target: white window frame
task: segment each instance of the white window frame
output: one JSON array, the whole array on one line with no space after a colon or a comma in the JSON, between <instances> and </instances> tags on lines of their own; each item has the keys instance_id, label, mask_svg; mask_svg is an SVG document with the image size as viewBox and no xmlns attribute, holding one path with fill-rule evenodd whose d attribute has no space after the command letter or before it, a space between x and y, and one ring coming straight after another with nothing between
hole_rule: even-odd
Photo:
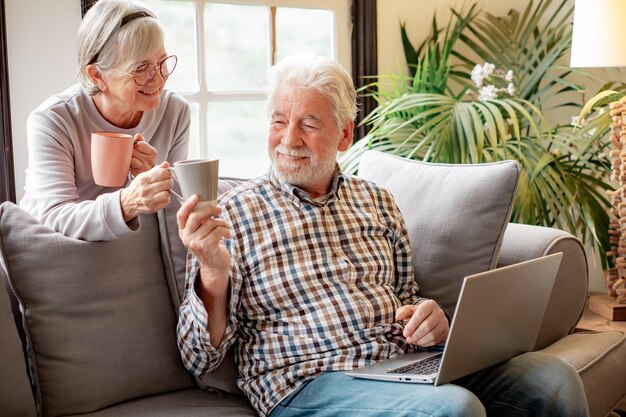
<instances>
[{"instance_id":1,"label":"white window frame","mask_svg":"<svg viewBox=\"0 0 626 417\"><path fill-rule=\"evenodd\" d=\"M205 65L206 61L204 29L204 12L205 4L209 3L266 6L269 14L271 7L289 7L332 10L335 14L335 32L333 37L335 44L336 60L350 73L352 65L351 58L351 34L352 28L351 17L351 0L244 0L228 1L194 0L196 17L196 47L199 83L197 92L180 92L187 100L198 105L199 152L201 157L209 157L208 126L207 112L209 103L218 101L265 100L266 90L229 92L211 91L207 89ZM267 42L271 44L271 38Z\"/></svg>"}]
</instances>

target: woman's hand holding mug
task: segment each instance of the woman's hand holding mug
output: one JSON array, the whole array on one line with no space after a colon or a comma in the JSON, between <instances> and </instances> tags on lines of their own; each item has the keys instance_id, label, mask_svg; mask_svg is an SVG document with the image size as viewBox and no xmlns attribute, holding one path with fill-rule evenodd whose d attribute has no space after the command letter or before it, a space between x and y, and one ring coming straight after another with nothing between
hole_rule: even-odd
<instances>
[{"instance_id":1,"label":"woman's hand holding mug","mask_svg":"<svg viewBox=\"0 0 626 417\"><path fill-rule=\"evenodd\" d=\"M141 134L136 134L134 137L134 141L130 169L131 177L135 177L141 173L150 170L155 166L157 155L157 150L146 142Z\"/></svg>"},{"instance_id":2,"label":"woman's hand holding mug","mask_svg":"<svg viewBox=\"0 0 626 417\"><path fill-rule=\"evenodd\" d=\"M120 199L123 216L126 222L134 218L143 213L152 213L167 206L170 202L170 191L173 184L172 175L168 169L170 164L166 161L145 172L138 174L129 185L128 187L122 190Z\"/></svg>"}]
</instances>

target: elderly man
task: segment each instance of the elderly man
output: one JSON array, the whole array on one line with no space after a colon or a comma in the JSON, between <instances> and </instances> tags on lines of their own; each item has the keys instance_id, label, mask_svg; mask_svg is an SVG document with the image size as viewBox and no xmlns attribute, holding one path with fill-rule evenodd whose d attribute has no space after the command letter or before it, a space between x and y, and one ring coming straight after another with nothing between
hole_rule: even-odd
<instances>
[{"instance_id":1,"label":"elderly man","mask_svg":"<svg viewBox=\"0 0 626 417\"><path fill-rule=\"evenodd\" d=\"M180 311L178 334L182 358L187 367L198 376L217 368L229 348L234 345L240 374L238 384L262 416L344 415L365 416L467 416L498 415L585 416L587 407L579 378L571 366L539 354L526 354L497 367L482 371L454 384L439 386L398 383L353 379L341 372L395 355L445 342L449 329L448 319L436 302L419 297L411 262L411 251L404 221L389 192L367 181L341 173L336 162L337 153L351 146L356 108L356 94L350 75L339 65L326 57L288 57L271 69L268 107L270 119L268 150L272 163L268 174L247 182L220 197L219 207L197 206L197 197L190 198L177 213L181 240L195 257L187 278L186 296Z\"/></svg>"}]
</instances>

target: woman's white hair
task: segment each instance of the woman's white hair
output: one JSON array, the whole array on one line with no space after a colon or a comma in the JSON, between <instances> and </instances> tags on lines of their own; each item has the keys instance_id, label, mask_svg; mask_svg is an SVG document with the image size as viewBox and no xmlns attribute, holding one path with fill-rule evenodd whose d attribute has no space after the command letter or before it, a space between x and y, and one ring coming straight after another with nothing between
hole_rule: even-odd
<instances>
[{"instance_id":1,"label":"woman's white hair","mask_svg":"<svg viewBox=\"0 0 626 417\"><path fill-rule=\"evenodd\" d=\"M330 99L334 107L333 112L337 127L341 129L350 121L355 120L357 112L357 102L356 91L350 74L337 62L327 57L304 54L296 54L284 58L271 68L268 83L268 112L272 113L274 106L274 100L277 89L285 84L301 88L316 90Z\"/></svg>"},{"instance_id":2,"label":"woman's white hair","mask_svg":"<svg viewBox=\"0 0 626 417\"><path fill-rule=\"evenodd\" d=\"M99 0L85 15L78 31L77 40L77 50L79 71L78 78L90 95L95 95L101 91L87 74L87 65L94 63L101 72L106 73L114 69L119 73L130 73L142 62L158 52L164 45L164 32L154 13L144 4L134 0ZM122 19L137 12L147 13L148 17L135 18L122 26Z\"/></svg>"}]
</instances>

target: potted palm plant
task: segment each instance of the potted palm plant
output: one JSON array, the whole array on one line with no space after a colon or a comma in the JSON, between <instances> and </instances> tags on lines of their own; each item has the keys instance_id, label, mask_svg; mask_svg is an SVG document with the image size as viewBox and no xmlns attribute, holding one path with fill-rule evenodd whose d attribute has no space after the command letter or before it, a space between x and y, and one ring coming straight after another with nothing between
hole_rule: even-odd
<instances>
[{"instance_id":1,"label":"potted palm plant","mask_svg":"<svg viewBox=\"0 0 626 417\"><path fill-rule=\"evenodd\" d=\"M408 38L404 25L401 30L409 74L392 74L380 76L378 81L366 86L362 93L373 96L378 105L364 120L370 127L370 132L339 158L345 172L357 172L359 156L366 150L373 149L427 162L458 163L478 163L509 159L517 159L522 169L511 221L562 228L568 230L599 250L604 267L606 263L605 251L608 247L609 202L605 191L612 188L609 182L610 166L604 151L605 143L591 140L588 135L582 135L570 124L551 124L545 116L547 107L573 108L570 113L578 113L581 105L571 100L572 93L583 89L571 80L573 70L558 63L569 53L572 33L570 24L573 6L568 0L530 1L523 11L512 10L505 16L496 16L479 10L476 3L459 11L452 9L452 17L445 28L439 28L434 17L431 36L415 48Z\"/></svg>"}]
</instances>

